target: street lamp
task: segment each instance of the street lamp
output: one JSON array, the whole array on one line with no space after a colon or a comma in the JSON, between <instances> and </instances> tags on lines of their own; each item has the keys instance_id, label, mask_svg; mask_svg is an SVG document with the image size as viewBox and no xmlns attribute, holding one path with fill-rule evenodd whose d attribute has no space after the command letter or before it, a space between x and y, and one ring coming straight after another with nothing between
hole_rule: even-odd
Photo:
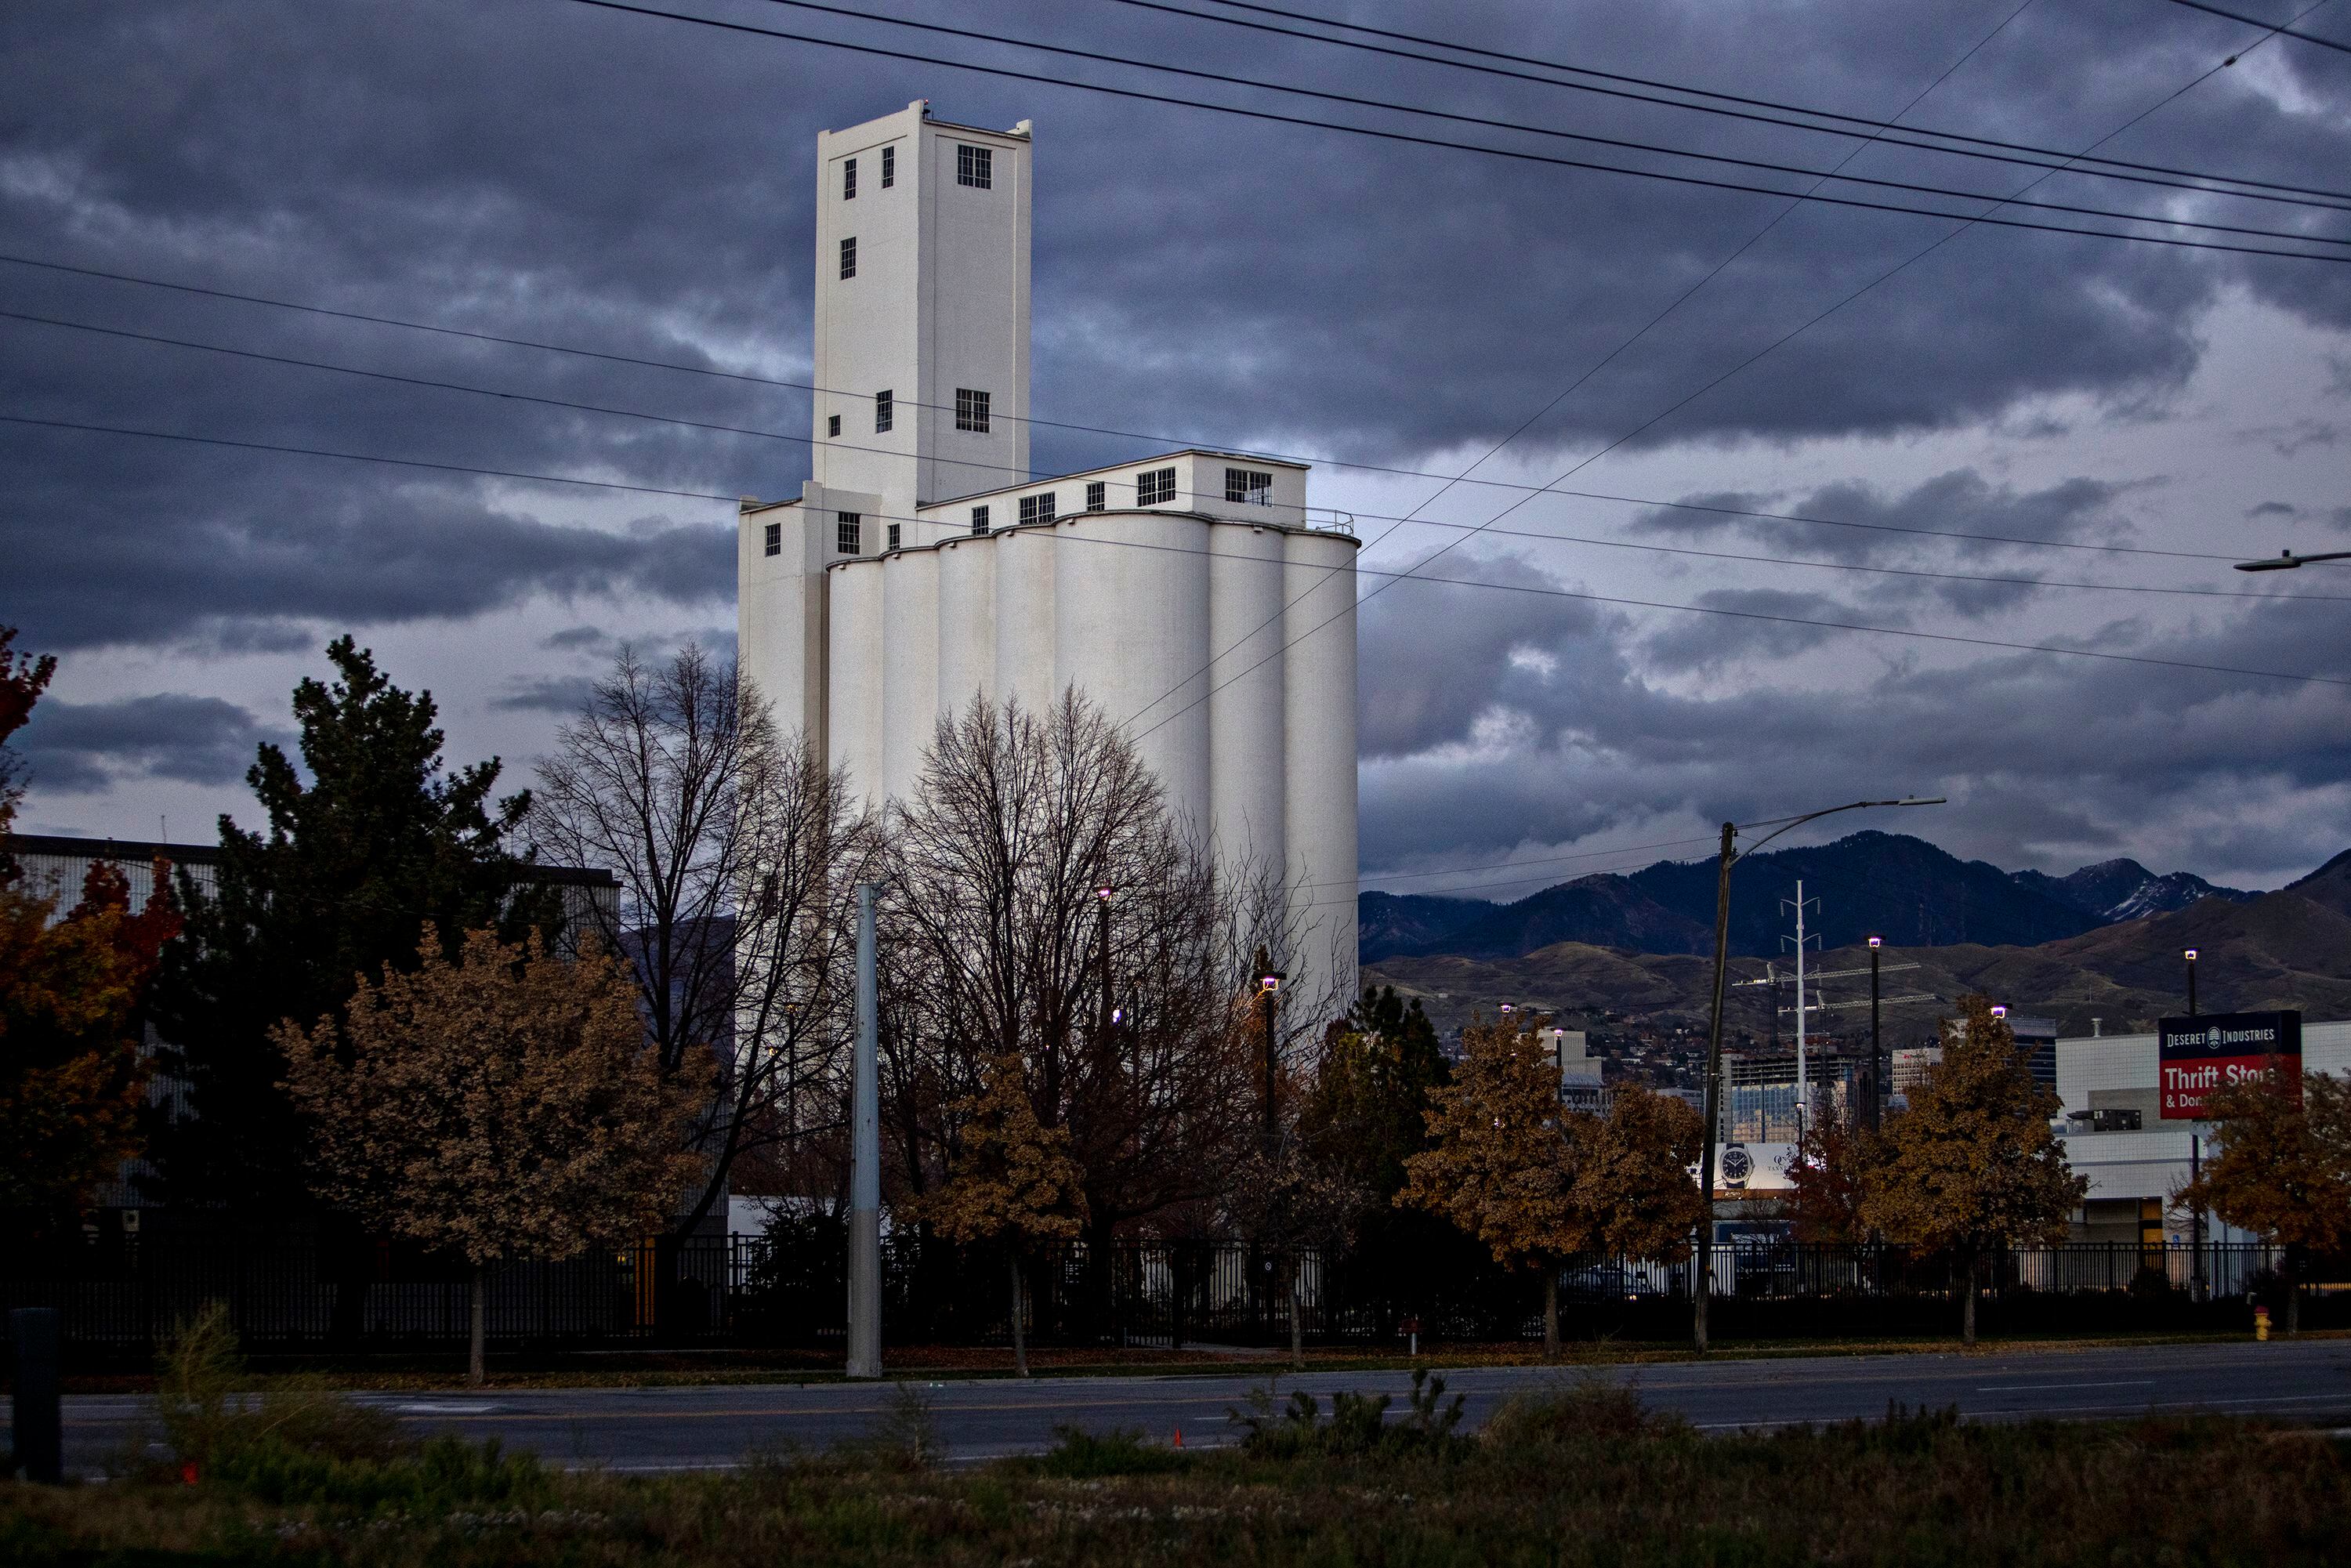
<instances>
[{"instance_id":1,"label":"street lamp","mask_svg":"<svg viewBox=\"0 0 2351 1568\"><path fill-rule=\"evenodd\" d=\"M1708 1051L1703 1090L1700 1184L1704 1215L1698 1228L1693 1284L1693 1333L1695 1348L1703 1354L1708 1348L1708 1302L1710 1292L1715 1148L1719 1124L1719 1082L1731 869L1737 861L1753 853L1787 831L1829 815L1857 809L1942 804L1946 798L1907 798L1899 800L1855 801L1789 818L1748 824L1749 829L1770 827L1773 831L1740 851L1736 845L1740 825L1725 821L1720 833L1714 973Z\"/></svg>"},{"instance_id":2,"label":"street lamp","mask_svg":"<svg viewBox=\"0 0 2351 1568\"><path fill-rule=\"evenodd\" d=\"M1990 1010L1992 1018L1996 1019L2004 1019L2009 1010L2005 1004L1995 1004Z\"/></svg>"},{"instance_id":3,"label":"street lamp","mask_svg":"<svg viewBox=\"0 0 2351 1568\"><path fill-rule=\"evenodd\" d=\"M2351 551L2329 552L2298 555L2289 549L2282 551L2278 558L2266 558L2235 563L2235 570L2250 572L2296 569L2308 562L2351 559Z\"/></svg>"},{"instance_id":4,"label":"street lamp","mask_svg":"<svg viewBox=\"0 0 2351 1568\"><path fill-rule=\"evenodd\" d=\"M1879 969L1882 937L1873 935L1867 938L1871 969L1871 1051L1868 1073L1867 1106L1871 1131L1877 1131L1882 1124L1882 1108L1886 1078L1881 1072L1881 1057Z\"/></svg>"},{"instance_id":5,"label":"street lamp","mask_svg":"<svg viewBox=\"0 0 2351 1568\"><path fill-rule=\"evenodd\" d=\"M1277 1061L1275 1023L1276 997L1287 977L1286 972L1264 969L1256 976L1263 1024L1263 1142L1269 1161L1276 1151L1278 1126L1276 1105L1276 1072Z\"/></svg>"},{"instance_id":6,"label":"street lamp","mask_svg":"<svg viewBox=\"0 0 2351 1568\"><path fill-rule=\"evenodd\" d=\"M2188 1013L2192 1017L2198 1014L2196 978L2196 964L2199 955L2199 949L2191 947L2184 950L2187 982Z\"/></svg>"}]
</instances>

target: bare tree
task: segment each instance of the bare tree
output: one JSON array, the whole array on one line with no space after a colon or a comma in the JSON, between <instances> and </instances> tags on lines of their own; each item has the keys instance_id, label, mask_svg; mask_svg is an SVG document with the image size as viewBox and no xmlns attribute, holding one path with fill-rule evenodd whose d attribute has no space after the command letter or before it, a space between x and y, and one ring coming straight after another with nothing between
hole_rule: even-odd
<instances>
[{"instance_id":1,"label":"bare tree","mask_svg":"<svg viewBox=\"0 0 2351 1568\"><path fill-rule=\"evenodd\" d=\"M921 1055L926 1103L940 1115L980 1091L990 1061L1018 1057L1042 1129L1066 1130L1080 1175L1089 1239L1105 1243L1122 1226L1209 1198L1249 1125L1245 961L1236 965L1228 940L1234 921L1211 856L1173 822L1158 784L1118 728L1074 691L1042 714L982 698L938 725L915 799L892 808L889 984L905 1001L909 1056ZM922 1132L920 1109L910 1124L933 1149L909 1164L935 1163L947 1129Z\"/></svg>"},{"instance_id":2,"label":"bare tree","mask_svg":"<svg viewBox=\"0 0 2351 1568\"><path fill-rule=\"evenodd\" d=\"M778 733L761 694L732 666L691 643L658 665L625 647L540 768L528 827L543 855L566 863L611 871L622 886L616 908L595 915L605 945L629 959L653 1050L664 1075L697 1079L699 1113L688 1131L689 1146L703 1158L704 1178L674 1226L681 1236L698 1226L723 1193L737 1159L838 1119L831 1087L853 955L852 885L872 874L878 845L871 818L855 805L844 773L828 769L804 733Z\"/></svg>"}]
</instances>

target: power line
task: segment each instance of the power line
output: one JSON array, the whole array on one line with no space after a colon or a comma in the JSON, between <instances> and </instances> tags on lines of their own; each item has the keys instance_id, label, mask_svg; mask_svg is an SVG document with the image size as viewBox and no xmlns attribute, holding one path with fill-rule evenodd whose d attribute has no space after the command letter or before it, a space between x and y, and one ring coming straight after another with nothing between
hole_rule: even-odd
<instances>
[{"instance_id":1,"label":"power line","mask_svg":"<svg viewBox=\"0 0 2351 1568\"><path fill-rule=\"evenodd\" d=\"M1429 38L1272 6L1221 0L1235 8L1532 67L1625 85L1606 87L1426 54L1192 9L1157 0L1119 0L1136 7L1234 27L1558 89L1826 135L1847 137L1865 134L1891 145L1967 159L2050 168L2043 160L2067 157L2054 149L1914 126L1616 73ZM2293 205L2331 206L2332 202L2351 202L2350 193L2120 160L2093 159L2097 167L2072 170L2085 176ZM1710 104L1653 95L1658 91L1720 100ZM1836 122L1821 126L1782 115L1798 115ZM2256 187L2238 192L2213 188L2220 183ZM1750 106L1744 110L1721 107L1726 103Z\"/></svg>"},{"instance_id":2,"label":"power line","mask_svg":"<svg viewBox=\"0 0 2351 1568\"><path fill-rule=\"evenodd\" d=\"M2201 0L2172 0L2172 3L2215 16L2269 29L2274 35L2281 35L2343 52L2351 53L2351 44L2296 30L2289 25L2278 25L2205 3Z\"/></svg>"},{"instance_id":3,"label":"power line","mask_svg":"<svg viewBox=\"0 0 2351 1568\"><path fill-rule=\"evenodd\" d=\"M1329 456L1266 452L1197 436L1173 436L1023 417L1031 426L1144 442L1167 449L1207 448L1240 455L1398 477L1426 478L1462 486L1746 518L2032 548L2199 560L2236 560L2236 555L2083 541L2046 539L1852 520L1681 500L1669 500L1475 476L1470 472L1450 475ZM1 254L2 262L328 317L793 391L861 400L870 395L676 361L661 361L323 307L96 268ZM752 430L776 439L813 445L815 438ZM1457 527L1423 518L1392 518L1364 513L1375 520L1427 522L1430 526ZM902 405L945 412L948 406L902 399ZM529 394L496 391L487 394L529 401ZM1009 466L973 462L965 465L1015 472ZM163 339L183 346L212 349L217 346ZM348 366L318 366L367 375ZM45 318L28 319L98 329ZM877 448L851 446L853 451L882 452Z\"/></svg>"},{"instance_id":4,"label":"power line","mask_svg":"<svg viewBox=\"0 0 2351 1568\"><path fill-rule=\"evenodd\" d=\"M328 361L277 354L29 313L0 310L0 318L312 370L544 405L566 410L645 420L722 434L747 435L809 446L817 444L814 437L756 427L734 425L455 382L366 369ZM1531 497L1542 495L1765 520L2030 548L2054 549L2195 560L2234 561L2236 554L2177 550L2096 542L2045 539L1881 523L1872 523L1677 500L1668 500L1475 478L1468 474L1450 476L1383 466L1373 471L1400 476L1440 479L1447 482L1514 489ZM1583 539L1541 532L1494 528L1489 525L1466 525L1411 515L1402 517L1364 512L1354 515L1373 520L1458 529L1483 529L1505 537L1552 538L1704 556L1719 553L1656 545ZM618 358L590 350L407 322L389 318L368 316L357 318L373 323L404 327L594 358ZM1123 433L1102 432L1180 448L1207 446L1239 456L1264 455L1278 461L1306 463L1323 461L1333 466L1363 469L1370 465L1259 453L1200 440ZM2030 581L2038 586L2087 587L2156 592L2222 594L2222 591L2146 588L2132 585L2053 583L2030 580L1960 577L1960 580ZM780 383L759 378L652 361L628 360L624 362L719 375L810 391L804 383ZM911 461L912 454L828 439L827 446ZM187 288L191 287L77 267L60 269L170 288ZM301 311L319 311L318 308L243 295L228 295L231 298ZM1844 563L1782 561L1778 558L1728 555L1724 559L1749 559L1783 564L1838 567ZM1026 475L1027 471L973 460L963 465ZM908 398L902 406L944 409L946 405L924 404ZM332 316L352 316L351 312L320 311ZM201 294L221 294L218 290L194 289ZM0 262L20 259L0 255ZM893 518L901 521L925 521L920 518ZM827 392L827 395L862 395ZM2247 594L2251 597L2278 597L2274 595ZM31 263L37 266L57 267L49 263ZM1889 571L1895 569L1855 569ZM1033 481L1048 485L1055 479Z\"/></svg>"},{"instance_id":5,"label":"power line","mask_svg":"<svg viewBox=\"0 0 2351 1568\"><path fill-rule=\"evenodd\" d=\"M202 436L145 429L0 413L0 423L270 453L380 464L475 476L585 486L623 492L735 502L737 497L562 476L556 476L211 436Z\"/></svg>"},{"instance_id":6,"label":"power line","mask_svg":"<svg viewBox=\"0 0 2351 1568\"><path fill-rule=\"evenodd\" d=\"M1398 143L1478 153L1512 161L1624 175L1701 188L1786 198L1797 193L1784 189L1656 170L1647 170L1314 119L1101 84L767 27L611 0L568 0L590 7L1033 83L1058 89L1074 90ZM1964 198L1991 204L1981 215L1842 196L1814 195L1809 200L1837 206L2131 243L2350 265L2351 257L2166 235L2135 234L1988 215L2009 200L1983 195ZM2164 223L2169 220L2132 218L2132 222Z\"/></svg>"},{"instance_id":7,"label":"power line","mask_svg":"<svg viewBox=\"0 0 2351 1568\"><path fill-rule=\"evenodd\" d=\"M1826 318L1846 307L1974 226L1975 219L1966 221L1848 294L1690 393L1579 461L1559 477L1563 480L1695 401ZM1285 652L1294 643L1324 628L1342 616L1357 612L1360 601L1352 603L1276 647L1249 666L1207 689L1180 709L1166 716L1141 734L1146 736ZM2093 143L2085 152L2092 152L2126 131L2263 42L2273 33L2255 41L2222 65L2210 68L2142 110ZM1410 570L1414 572L1475 536L1476 529L1439 549ZM1524 497L1488 521L1494 522L1527 503ZM2023 187L2027 190L2050 177L2053 170L2043 173ZM2295 19L2326 2L2314 0ZM1393 584L1384 583L1364 598L1365 601ZM1920 633L1930 638L1941 634Z\"/></svg>"},{"instance_id":8,"label":"power line","mask_svg":"<svg viewBox=\"0 0 2351 1568\"><path fill-rule=\"evenodd\" d=\"M1914 183L1842 173L1843 162L1829 171L1551 128L1517 121L1419 107L1361 96L1297 86L922 21L878 16L810 0L768 0L772 4L829 16L1167 75L1185 77L1260 91L1511 132L1534 135L1750 170L1806 177L1961 201L1992 200L1991 194ZM2146 223L2310 244L2351 245L2351 239L2161 216L2055 203L2011 200L2009 205L2125 222Z\"/></svg>"}]
</instances>

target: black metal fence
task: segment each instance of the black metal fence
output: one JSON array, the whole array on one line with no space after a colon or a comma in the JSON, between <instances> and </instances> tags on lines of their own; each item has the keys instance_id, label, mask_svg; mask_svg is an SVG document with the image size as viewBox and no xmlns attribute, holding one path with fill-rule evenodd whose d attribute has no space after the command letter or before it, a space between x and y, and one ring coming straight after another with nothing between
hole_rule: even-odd
<instances>
[{"instance_id":1,"label":"black metal fence","mask_svg":"<svg viewBox=\"0 0 2351 1568\"><path fill-rule=\"evenodd\" d=\"M1033 1344L1156 1347L1280 1344L1297 1333L1309 1344L1382 1346L1416 1331L1425 1343L1510 1341L1541 1334L1541 1281L1468 1261L1306 1251L1278 1258L1237 1240L1057 1245L1025 1260L1027 1334ZM460 1262L414 1253L382 1240L301 1229L265 1233L185 1227L114 1242L0 1258L0 1306L57 1307L68 1343L85 1357L145 1357L171 1329L215 1300L225 1303L246 1345L265 1354L448 1350L468 1333L469 1274ZM819 1217L758 1239L711 1237L611 1246L561 1263L516 1262L488 1271L487 1334L502 1351L684 1346L831 1348L844 1344L845 1290L841 1227ZM2257 1301L2282 1310L2281 1253L2262 1246L2153 1247L2085 1244L1991 1251L1973 1260L1986 1333L2246 1327ZM1775 1242L1728 1248L1713 1255L1711 1330L1723 1339L1951 1333L1966 1266L1959 1259L1879 1247L1820 1247ZM896 1344L1008 1343L1011 1278L1003 1253L954 1249L902 1231L883 1245L884 1336ZM1687 1333L1692 1264L1593 1257L1562 1272L1563 1327L1573 1336L1674 1340ZM2351 1322L2351 1294L2304 1283L2304 1322Z\"/></svg>"}]
</instances>

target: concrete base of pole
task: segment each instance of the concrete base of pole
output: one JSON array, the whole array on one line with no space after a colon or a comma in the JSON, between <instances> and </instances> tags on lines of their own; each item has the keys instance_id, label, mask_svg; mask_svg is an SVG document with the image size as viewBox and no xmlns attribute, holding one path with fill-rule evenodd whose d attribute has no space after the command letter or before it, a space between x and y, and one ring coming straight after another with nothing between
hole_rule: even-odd
<instances>
[{"instance_id":1,"label":"concrete base of pole","mask_svg":"<svg viewBox=\"0 0 2351 1568\"><path fill-rule=\"evenodd\" d=\"M848 1241L849 1287L851 1308L845 1375L852 1379L877 1379L883 1376L879 1306L881 1291L880 1221L878 1209L854 1210L851 1216Z\"/></svg>"}]
</instances>

